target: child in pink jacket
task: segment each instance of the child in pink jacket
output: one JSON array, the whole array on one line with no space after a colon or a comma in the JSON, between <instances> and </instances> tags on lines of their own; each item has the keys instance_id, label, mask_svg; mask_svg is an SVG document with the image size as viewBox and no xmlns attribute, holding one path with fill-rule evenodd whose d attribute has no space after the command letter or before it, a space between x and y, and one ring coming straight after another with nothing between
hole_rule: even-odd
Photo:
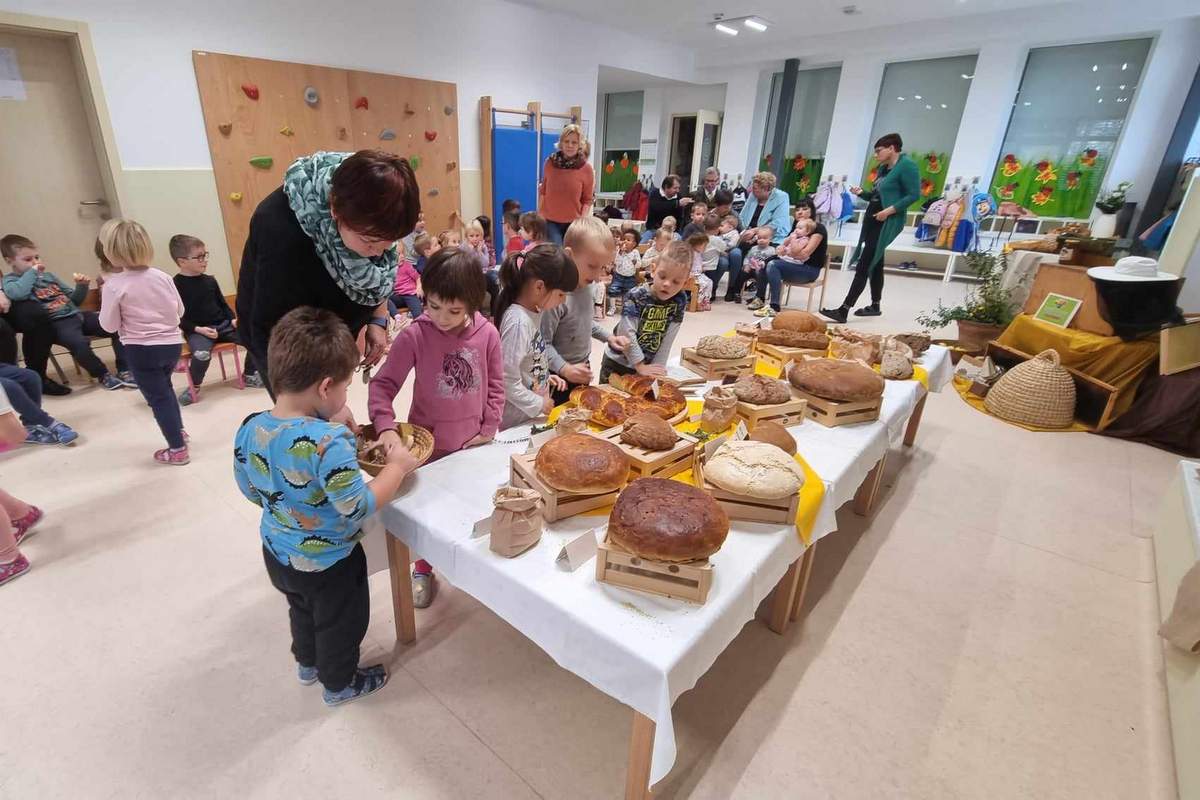
<instances>
[{"instance_id":1,"label":"child in pink jacket","mask_svg":"<svg viewBox=\"0 0 1200 800\"><path fill-rule=\"evenodd\" d=\"M490 441L498 430L505 401L503 360L498 330L479 313L486 293L486 283L475 253L452 246L438 251L429 261L421 277L425 296L425 312L395 338L387 360L369 386L368 413L385 451L401 445L393 402L410 373L414 372L413 397L407 421L428 429L434 434L434 458ZM414 563L414 604L422 609L431 603L435 591L431 566L422 559Z\"/></svg>"}]
</instances>

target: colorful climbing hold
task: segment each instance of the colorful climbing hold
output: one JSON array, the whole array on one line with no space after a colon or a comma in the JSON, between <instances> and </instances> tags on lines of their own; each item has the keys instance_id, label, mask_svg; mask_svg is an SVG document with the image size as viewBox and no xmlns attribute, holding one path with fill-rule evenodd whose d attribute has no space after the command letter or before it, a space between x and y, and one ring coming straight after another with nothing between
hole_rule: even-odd
<instances>
[{"instance_id":1,"label":"colorful climbing hold","mask_svg":"<svg viewBox=\"0 0 1200 800\"><path fill-rule=\"evenodd\" d=\"M388 141L396 139L397 134L393 129L389 128L384 128L379 134L379 139L384 141Z\"/></svg>"},{"instance_id":2,"label":"colorful climbing hold","mask_svg":"<svg viewBox=\"0 0 1200 800\"><path fill-rule=\"evenodd\" d=\"M439 195L441 191L435 187L428 190L427 194L431 197L435 197Z\"/></svg>"},{"instance_id":3,"label":"colorful climbing hold","mask_svg":"<svg viewBox=\"0 0 1200 800\"><path fill-rule=\"evenodd\" d=\"M279 129L279 133L285 136L294 136L294 131L289 125L285 125Z\"/></svg>"},{"instance_id":4,"label":"colorful climbing hold","mask_svg":"<svg viewBox=\"0 0 1200 800\"><path fill-rule=\"evenodd\" d=\"M236 203L240 202L243 198L243 192L230 192L229 197L230 201Z\"/></svg>"},{"instance_id":5,"label":"colorful climbing hold","mask_svg":"<svg viewBox=\"0 0 1200 800\"><path fill-rule=\"evenodd\" d=\"M319 101L319 92L314 86L307 86L304 91L304 101L310 106L315 106Z\"/></svg>"},{"instance_id":6,"label":"colorful climbing hold","mask_svg":"<svg viewBox=\"0 0 1200 800\"><path fill-rule=\"evenodd\" d=\"M424 132L424 136L427 141L432 142L437 138L437 130L427 130Z\"/></svg>"},{"instance_id":7,"label":"colorful climbing hold","mask_svg":"<svg viewBox=\"0 0 1200 800\"><path fill-rule=\"evenodd\" d=\"M229 136L231 133L233 127L231 123L222 123L218 125L220 133L225 136Z\"/></svg>"},{"instance_id":8,"label":"colorful climbing hold","mask_svg":"<svg viewBox=\"0 0 1200 800\"><path fill-rule=\"evenodd\" d=\"M453 171L458 166L456 161L449 161L446 165L447 171Z\"/></svg>"},{"instance_id":9,"label":"colorful climbing hold","mask_svg":"<svg viewBox=\"0 0 1200 800\"><path fill-rule=\"evenodd\" d=\"M244 83L240 86L242 90L249 99L257 101L259 99L260 95L259 89L256 84L250 83Z\"/></svg>"},{"instance_id":10,"label":"colorful climbing hold","mask_svg":"<svg viewBox=\"0 0 1200 800\"><path fill-rule=\"evenodd\" d=\"M407 116L413 116L416 112L411 106L410 104L406 102L404 108L404 114Z\"/></svg>"},{"instance_id":11,"label":"colorful climbing hold","mask_svg":"<svg viewBox=\"0 0 1200 800\"><path fill-rule=\"evenodd\" d=\"M369 107L369 103L368 98L364 96L359 96L354 102L354 109L360 109L367 110Z\"/></svg>"},{"instance_id":12,"label":"colorful climbing hold","mask_svg":"<svg viewBox=\"0 0 1200 800\"><path fill-rule=\"evenodd\" d=\"M420 166L421 160L419 156L413 155L408 158L409 163L413 170L417 170Z\"/></svg>"},{"instance_id":13,"label":"colorful climbing hold","mask_svg":"<svg viewBox=\"0 0 1200 800\"><path fill-rule=\"evenodd\" d=\"M337 132L337 138L340 140L345 140L347 137L347 131L345 127L338 127Z\"/></svg>"},{"instance_id":14,"label":"colorful climbing hold","mask_svg":"<svg viewBox=\"0 0 1200 800\"><path fill-rule=\"evenodd\" d=\"M446 105L443 109L444 115L450 116L454 114L455 110L454 106Z\"/></svg>"},{"instance_id":15,"label":"colorful climbing hold","mask_svg":"<svg viewBox=\"0 0 1200 800\"><path fill-rule=\"evenodd\" d=\"M251 166L261 169L269 169L273 164L273 158L269 156L258 156L248 159Z\"/></svg>"}]
</instances>

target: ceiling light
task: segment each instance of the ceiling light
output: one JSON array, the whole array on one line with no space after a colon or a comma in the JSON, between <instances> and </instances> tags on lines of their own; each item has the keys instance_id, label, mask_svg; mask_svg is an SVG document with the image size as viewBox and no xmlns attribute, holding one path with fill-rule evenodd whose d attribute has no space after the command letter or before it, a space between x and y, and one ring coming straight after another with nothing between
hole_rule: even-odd
<instances>
[{"instance_id":1,"label":"ceiling light","mask_svg":"<svg viewBox=\"0 0 1200 800\"><path fill-rule=\"evenodd\" d=\"M914 98L918 100L922 100L924 98L920 95L915 93Z\"/></svg>"},{"instance_id":2,"label":"ceiling light","mask_svg":"<svg viewBox=\"0 0 1200 800\"><path fill-rule=\"evenodd\" d=\"M906 98L902 96L898 96L897 99L899 101L904 101Z\"/></svg>"},{"instance_id":3,"label":"ceiling light","mask_svg":"<svg viewBox=\"0 0 1200 800\"><path fill-rule=\"evenodd\" d=\"M1124 90L1126 89L1126 85L1125 84L1121 84L1119 87L1119 89Z\"/></svg>"},{"instance_id":4,"label":"ceiling light","mask_svg":"<svg viewBox=\"0 0 1200 800\"><path fill-rule=\"evenodd\" d=\"M1127 61L1126 63L1123 63L1121 67L1121 70L1124 71L1127 69L1128 65Z\"/></svg>"},{"instance_id":5,"label":"ceiling light","mask_svg":"<svg viewBox=\"0 0 1200 800\"><path fill-rule=\"evenodd\" d=\"M739 31L735 28L729 26L722 23L717 23L713 25L716 31L729 35L734 36L738 35Z\"/></svg>"},{"instance_id":6,"label":"ceiling light","mask_svg":"<svg viewBox=\"0 0 1200 800\"><path fill-rule=\"evenodd\" d=\"M946 109L947 108L947 104L943 103L939 105L942 109Z\"/></svg>"},{"instance_id":7,"label":"ceiling light","mask_svg":"<svg viewBox=\"0 0 1200 800\"><path fill-rule=\"evenodd\" d=\"M1102 104L1103 102L1103 98L1098 98L1098 104Z\"/></svg>"},{"instance_id":8,"label":"ceiling light","mask_svg":"<svg viewBox=\"0 0 1200 800\"><path fill-rule=\"evenodd\" d=\"M1096 65L1094 64L1092 68L1091 68L1093 72L1097 72L1098 70L1098 65Z\"/></svg>"},{"instance_id":9,"label":"ceiling light","mask_svg":"<svg viewBox=\"0 0 1200 800\"><path fill-rule=\"evenodd\" d=\"M1098 85L1095 87L1095 91L1100 91L1101 89L1101 85Z\"/></svg>"},{"instance_id":10,"label":"ceiling light","mask_svg":"<svg viewBox=\"0 0 1200 800\"><path fill-rule=\"evenodd\" d=\"M1027 107L1032 105L1031 101L1025 101L1024 100L1023 105Z\"/></svg>"},{"instance_id":11,"label":"ceiling light","mask_svg":"<svg viewBox=\"0 0 1200 800\"><path fill-rule=\"evenodd\" d=\"M960 78L968 80L973 79L974 75L973 74L969 74L963 73Z\"/></svg>"},{"instance_id":12,"label":"ceiling light","mask_svg":"<svg viewBox=\"0 0 1200 800\"><path fill-rule=\"evenodd\" d=\"M931 110L932 108L932 106L928 104L926 104L925 107L927 110Z\"/></svg>"},{"instance_id":13,"label":"ceiling light","mask_svg":"<svg viewBox=\"0 0 1200 800\"><path fill-rule=\"evenodd\" d=\"M743 22L744 26L756 31L761 32L766 31L768 26L758 18L751 17L744 20Z\"/></svg>"}]
</instances>

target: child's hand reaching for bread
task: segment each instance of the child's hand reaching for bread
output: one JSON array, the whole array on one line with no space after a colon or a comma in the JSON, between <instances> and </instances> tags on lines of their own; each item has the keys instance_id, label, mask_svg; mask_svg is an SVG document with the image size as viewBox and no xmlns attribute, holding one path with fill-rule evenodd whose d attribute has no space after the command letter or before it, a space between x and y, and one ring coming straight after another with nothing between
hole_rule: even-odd
<instances>
[{"instance_id":1,"label":"child's hand reaching for bread","mask_svg":"<svg viewBox=\"0 0 1200 800\"><path fill-rule=\"evenodd\" d=\"M664 365L658 364L650 364L643 362L636 365L635 369L638 374L662 377L666 375L666 369Z\"/></svg>"}]
</instances>

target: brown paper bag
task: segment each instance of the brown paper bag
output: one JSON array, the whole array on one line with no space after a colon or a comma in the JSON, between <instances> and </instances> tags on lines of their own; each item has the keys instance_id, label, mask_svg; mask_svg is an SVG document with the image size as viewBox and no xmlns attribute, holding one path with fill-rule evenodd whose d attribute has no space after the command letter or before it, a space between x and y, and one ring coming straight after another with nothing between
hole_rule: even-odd
<instances>
[{"instance_id":1,"label":"brown paper bag","mask_svg":"<svg viewBox=\"0 0 1200 800\"><path fill-rule=\"evenodd\" d=\"M509 486L503 486L496 491L493 497L494 509L491 519L490 549L500 555L510 558L518 555L536 544L540 540L543 524L541 509L542 499L536 491Z\"/></svg>"},{"instance_id":2,"label":"brown paper bag","mask_svg":"<svg viewBox=\"0 0 1200 800\"><path fill-rule=\"evenodd\" d=\"M588 423L591 417L591 411L579 406L564 409L558 418L555 427L556 435L565 435L571 433L582 433L588 431Z\"/></svg>"},{"instance_id":3,"label":"brown paper bag","mask_svg":"<svg viewBox=\"0 0 1200 800\"><path fill-rule=\"evenodd\" d=\"M736 412L737 396L731 389L719 386L714 386L705 395L700 424L702 430L709 433L718 433L724 431L732 422Z\"/></svg>"},{"instance_id":4,"label":"brown paper bag","mask_svg":"<svg viewBox=\"0 0 1200 800\"><path fill-rule=\"evenodd\" d=\"M1200 653L1200 562L1197 562L1184 576L1179 586L1171 613L1167 619L1160 627L1158 633L1178 648L1193 654Z\"/></svg>"}]
</instances>

